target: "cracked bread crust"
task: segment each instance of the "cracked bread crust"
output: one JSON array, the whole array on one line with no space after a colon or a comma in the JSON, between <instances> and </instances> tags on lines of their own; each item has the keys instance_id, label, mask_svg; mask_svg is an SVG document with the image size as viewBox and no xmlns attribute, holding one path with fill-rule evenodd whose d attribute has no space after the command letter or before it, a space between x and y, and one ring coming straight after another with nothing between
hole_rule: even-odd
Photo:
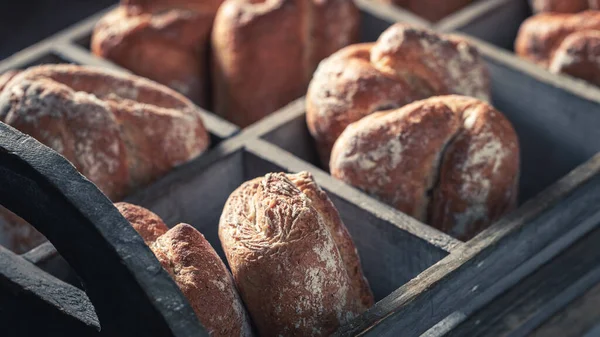
<instances>
[{"instance_id":1,"label":"cracked bread crust","mask_svg":"<svg viewBox=\"0 0 600 337\"><path fill-rule=\"evenodd\" d=\"M350 125L338 139L333 150L330 165L333 176L350 184L408 214L461 240L467 240L516 206L519 171L519 146L516 134L511 124L503 115L488 104L479 100L462 96L441 96L412 103L400 109L378 112Z\"/></svg>"},{"instance_id":2,"label":"cracked bread crust","mask_svg":"<svg viewBox=\"0 0 600 337\"><path fill-rule=\"evenodd\" d=\"M400 107L417 100L433 96L453 94L471 96L486 101L490 101L490 85L489 74L484 62L477 50L464 39L454 36L438 34L430 30L402 24L395 24L382 33L377 42L370 44L357 44L342 49L320 63L309 86L306 101L306 117L309 130L315 140L322 164L327 167L331 150L336 139L348 125L374 112Z\"/></svg>"},{"instance_id":3,"label":"cracked bread crust","mask_svg":"<svg viewBox=\"0 0 600 337\"><path fill-rule=\"evenodd\" d=\"M295 335L312 336L325 336L331 334L340 326L365 311L373 302L373 298L362 272L358 256L350 237L333 206L323 191L317 186L309 173L294 174L272 173L245 183L232 193L225 206L219 225L219 236L241 295L261 336Z\"/></svg>"},{"instance_id":4,"label":"cracked bread crust","mask_svg":"<svg viewBox=\"0 0 600 337\"><path fill-rule=\"evenodd\" d=\"M251 327L247 314L236 289L231 275L210 244L201 233L188 224L181 224L169 229L157 215L142 207L124 203L114 204L149 246L163 267L172 277L190 303L202 325L206 328L211 336L252 336Z\"/></svg>"}]
</instances>

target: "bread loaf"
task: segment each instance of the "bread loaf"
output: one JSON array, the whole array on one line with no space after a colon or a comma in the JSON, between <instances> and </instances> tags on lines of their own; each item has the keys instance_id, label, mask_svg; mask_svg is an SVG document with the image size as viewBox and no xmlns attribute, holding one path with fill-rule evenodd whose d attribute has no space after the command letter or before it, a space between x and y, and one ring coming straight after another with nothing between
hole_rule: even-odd
<instances>
[{"instance_id":1,"label":"bread loaf","mask_svg":"<svg viewBox=\"0 0 600 337\"><path fill-rule=\"evenodd\" d=\"M348 126L335 143L330 162L331 174L402 211L461 240L467 240L499 218L516 205L519 173L519 146L517 136L509 121L499 112L488 104L479 100L462 96L442 96L418 101L399 109L378 112Z\"/></svg>"},{"instance_id":2,"label":"bread loaf","mask_svg":"<svg viewBox=\"0 0 600 337\"><path fill-rule=\"evenodd\" d=\"M186 224L180 224L169 230L160 217L144 208L126 203L114 204L124 217L128 220L149 246L163 266L175 281L191 305L201 323L208 331L211 336L252 336L248 317L233 282L231 275L224 264L204 236L191 226Z\"/></svg>"},{"instance_id":3,"label":"bread loaf","mask_svg":"<svg viewBox=\"0 0 600 337\"><path fill-rule=\"evenodd\" d=\"M535 13L544 12L574 13L580 12L589 9L600 9L600 0L530 0L531 2L532 8Z\"/></svg>"},{"instance_id":4,"label":"bread loaf","mask_svg":"<svg viewBox=\"0 0 600 337\"><path fill-rule=\"evenodd\" d=\"M552 72L566 74L580 78L596 85L600 85L600 11L586 11L576 14L567 14L547 13L537 15L526 20L520 28L515 47L516 52L519 56L548 69Z\"/></svg>"},{"instance_id":5,"label":"bread loaf","mask_svg":"<svg viewBox=\"0 0 600 337\"><path fill-rule=\"evenodd\" d=\"M111 199L116 201L165 174L174 167L203 153L209 145L209 136L203 124L199 110L189 101L172 90L145 79L90 67L70 65L44 65L30 68L15 76L0 93L0 120L31 136L65 156L80 172L93 182ZM22 251L40 242L41 235L32 228L14 221L14 215L5 215L0 223L0 232L4 237L3 242L13 242L11 249Z\"/></svg>"},{"instance_id":6,"label":"bread loaf","mask_svg":"<svg viewBox=\"0 0 600 337\"><path fill-rule=\"evenodd\" d=\"M476 97L483 100L490 100L490 84L488 70L476 49L463 39L453 36L439 35L432 31L403 24L395 24L382 33L377 42L370 44L358 44L344 48L322 62L315 73L308 89L306 118L309 131L316 141L317 148L323 165L327 166L331 149L336 139L348 125L376 111L400 107L413 101L437 95L456 94Z\"/></svg>"},{"instance_id":7,"label":"bread loaf","mask_svg":"<svg viewBox=\"0 0 600 337\"><path fill-rule=\"evenodd\" d=\"M293 100L304 95L312 74L319 61L342 47L357 41L358 37L359 13L352 0L278 0L266 1L244 0L228 0L223 3L216 16L212 38L212 44L214 67L213 95L214 111L237 125L244 127L279 109Z\"/></svg>"},{"instance_id":8,"label":"bread loaf","mask_svg":"<svg viewBox=\"0 0 600 337\"><path fill-rule=\"evenodd\" d=\"M99 21L92 36L91 49L94 54L107 59L139 75L169 86L202 106L207 106L208 62L208 49L212 24L217 10L223 0L122 0L121 5L109 13Z\"/></svg>"},{"instance_id":9,"label":"bread loaf","mask_svg":"<svg viewBox=\"0 0 600 337\"><path fill-rule=\"evenodd\" d=\"M245 183L232 193L225 205L219 226L219 236L240 293L261 336L326 336L373 305L373 298L367 282L363 275L358 255L351 239L334 206L323 191L318 187L309 173L303 172L298 174L272 173Z\"/></svg>"},{"instance_id":10,"label":"bread loaf","mask_svg":"<svg viewBox=\"0 0 600 337\"><path fill-rule=\"evenodd\" d=\"M379 2L393 4L404 8L423 18L424 18L432 22L436 22L457 11L470 4L474 0L378 0Z\"/></svg>"}]
</instances>

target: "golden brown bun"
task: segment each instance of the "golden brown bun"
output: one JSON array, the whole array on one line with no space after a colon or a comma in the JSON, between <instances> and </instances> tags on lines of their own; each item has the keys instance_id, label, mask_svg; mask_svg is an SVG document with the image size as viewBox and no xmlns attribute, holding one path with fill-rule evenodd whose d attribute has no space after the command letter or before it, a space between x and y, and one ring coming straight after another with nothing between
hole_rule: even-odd
<instances>
[{"instance_id":1,"label":"golden brown bun","mask_svg":"<svg viewBox=\"0 0 600 337\"><path fill-rule=\"evenodd\" d=\"M434 22L438 21L470 4L474 0L378 0L379 2L393 4L404 8L429 21Z\"/></svg>"},{"instance_id":2,"label":"golden brown bun","mask_svg":"<svg viewBox=\"0 0 600 337\"><path fill-rule=\"evenodd\" d=\"M373 299L369 286L363 275L356 249L335 208L325 193L318 187L309 173L303 172L298 174L272 173L245 183L232 193L224 207L219 226L219 236L240 293L261 336L326 336L373 305Z\"/></svg>"},{"instance_id":3,"label":"golden brown bun","mask_svg":"<svg viewBox=\"0 0 600 337\"><path fill-rule=\"evenodd\" d=\"M596 85L600 85L600 11L587 11L575 14L563 14L549 13L537 15L526 20L521 27L516 42L515 49L518 55L548 69L554 73L562 73L583 79Z\"/></svg>"},{"instance_id":4,"label":"golden brown bun","mask_svg":"<svg viewBox=\"0 0 600 337\"><path fill-rule=\"evenodd\" d=\"M307 125L316 142L323 166L328 165L330 152L336 139L348 125L376 111L400 107L416 100L438 95L453 94L472 96L484 100L490 100L490 83L488 71L477 50L465 41L457 37L441 35L425 29L400 24L396 24L386 30L374 44L360 44L347 47L334 54L322 62L315 73L309 87L307 97Z\"/></svg>"},{"instance_id":5,"label":"golden brown bun","mask_svg":"<svg viewBox=\"0 0 600 337\"><path fill-rule=\"evenodd\" d=\"M575 13L583 11L589 9L600 9L600 0L531 0L531 3L534 13L545 12L573 13Z\"/></svg>"},{"instance_id":6,"label":"golden brown bun","mask_svg":"<svg viewBox=\"0 0 600 337\"><path fill-rule=\"evenodd\" d=\"M332 153L330 165L332 175L354 186L402 211L451 235L463 240L469 239L513 208L516 202L519 173L519 146L517 136L510 122L490 105L479 100L462 96L441 96L416 102L399 109L379 112L366 117L348 126L336 142Z\"/></svg>"},{"instance_id":7,"label":"golden brown bun","mask_svg":"<svg viewBox=\"0 0 600 337\"><path fill-rule=\"evenodd\" d=\"M210 336L252 336L248 317L233 282L231 275L208 241L192 226L185 224L180 224L169 230L162 220L155 214L144 208L126 203L114 204L149 246L163 266L175 281L190 303L200 321L209 332Z\"/></svg>"},{"instance_id":8,"label":"golden brown bun","mask_svg":"<svg viewBox=\"0 0 600 337\"><path fill-rule=\"evenodd\" d=\"M96 68L72 65L47 65L29 68L12 79L0 95L0 120L30 135L63 155L84 175L93 182L111 199L117 201L133 191L155 180L176 166L201 154L209 146L209 137L202 121L200 111L188 99L165 87L141 78Z\"/></svg>"},{"instance_id":9,"label":"golden brown bun","mask_svg":"<svg viewBox=\"0 0 600 337\"><path fill-rule=\"evenodd\" d=\"M122 1L120 6L110 12L97 23L92 37L91 48L93 53L109 60L139 75L156 81L172 88L188 97L193 101L203 106L207 104L208 65L207 56L211 28L217 9L223 0L179 0L175 1L157 0L149 1L133 0L131 1Z\"/></svg>"},{"instance_id":10,"label":"golden brown bun","mask_svg":"<svg viewBox=\"0 0 600 337\"><path fill-rule=\"evenodd\" d=\"M213 67L214 111L237 125L244 127L273 112L305 94L306 88L313 72L321 60L337 50L358 40L359 11L351 0L278 0L264 1L242 0L226 0L218 11L212 33Z\"/></svg>"}]
</instances>

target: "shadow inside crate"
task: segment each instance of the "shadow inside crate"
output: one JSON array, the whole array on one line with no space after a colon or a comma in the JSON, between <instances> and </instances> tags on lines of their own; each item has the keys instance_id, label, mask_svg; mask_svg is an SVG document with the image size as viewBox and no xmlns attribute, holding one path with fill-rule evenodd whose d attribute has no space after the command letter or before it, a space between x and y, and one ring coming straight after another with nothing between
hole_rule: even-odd
<instances>
[{"instance_id":1,"label":"shadow inside crate","mask_svg":"<svg viewBox=\"0 0 600 337\"><path fill-rule=\"evenodd\" d=\"M560 89L526 75L491 57L485 56L492 76L493 105L511 121L519 137L521 152L521 171L519 193L519 205L535 196L600 151L600 140L597 126L600 125L600 116L597 103ZM272 118L281 121L277 127L260 131L263 139L318 167L323 168L318 158L314 142L306 126L304 103L302 98L278 112L279 116Z\"/></svg>"},{"instance_id":2,"label":"shadow inside crate","mask_svg":"<svg viewBox=\"0 0 600 337\"><path fill-rule=\"evenodd\" d=\"M189 223L200 231L212 245L222 259L226 262L218 236L218 224L224 204L231 193L245 181L272 172L286 172L286 170L262 158L257 154L241 149L222 158L199 172L190 166L172 175L129 199L133 203L147 207L162 217L170 227L182 222ZM376 300L380 300L447 255L447 252L413 235L345 200L334 192L326 191L338 210L354 241L359 252L365 274L370 283Z\"/></svg>"}]
</instances>

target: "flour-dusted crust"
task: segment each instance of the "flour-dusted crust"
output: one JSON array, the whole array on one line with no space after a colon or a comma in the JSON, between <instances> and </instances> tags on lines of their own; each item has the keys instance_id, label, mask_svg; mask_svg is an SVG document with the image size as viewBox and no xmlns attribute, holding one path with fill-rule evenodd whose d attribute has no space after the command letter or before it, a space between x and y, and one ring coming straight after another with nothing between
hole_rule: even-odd
<instances>
[{"instance_id":1,"label":"flour-dusted crust","mask_svg":"<svg viewBox=\"0 0 600 337\"><path fill-rule=\"evenodd\" d=\"M515 45L515 50L519 56L548 69L554 73L563 73L586 80L600 86L600 11L589 10L574 14L548 13L539 14L528 19L521 26Z\"/></svg>"},{"instance_id":2,"label":"flour-dusted crust","mask_svg":"<svg viewBox=\"0 0 600 337\"><path fill-rule=\"evenodd\" d=\"M1 92L10 80L17 75L20 71L16 70L13 70L2 73L0 76L0 92Z\"/></svg>"},{"instance_id":3,"label":"flour-dusted crust","mask_svg":"<svg viewBox=\"0 0 600 337\"><path fill-rule=\"evenodd\" d=\"M378 0L379 2L393 4L405 8L419 16L433 22L438 21L470 4L474 0Z\"/></svg>"},{"instance_id":4,"label":"flour-dusted crust","mask_svg":"<svg viewBox=\"0 0 600 337\"><path fill-rule=\"evenodd\" d=\"M141 78L96 68L72 65L48 65L29 68L13 78L0 95L0 120L30 135L63 155L76 166L78 170L99 187L111 199L117 201L134 190L156 179L176 166L201 154L209 146L209 137L202 121L200 111L188 99L165 87Z\"/></svg>"},{"instance_id":5,"label":"flour-dusted crust","mask_svg":"<svg viewBox=\"0 0 600 337\"><path fill-rule=\"evenodd\" d=\"M160 217L146 209L142 207L125 203L114 204L121 213L131 224L149 246L163 266L175 281L190 303L200 321L212 336L218 337L241 336L252 336L250 322L244 307L236 289L231 275L210 244L201 233L191 226L186 224L180 224L169 230Z\"/></svg>"},{"instance_id":6,"label":"flour-dusted crust","mask_svg":"<svg viewBox=\"0 0 600 337\"><path fill-rule=\"evenodd\" d=\"M519 146L516 134L509 121L499 112L483 101L462 96L441 96L416 102L399 109L375 113L349 126L337 140L332 153L330 165L332 175L350 184L412 216L460 239L469 239L515 206L516 202L519 173Z\"/></svg>"},{"instance_id":7,"label":"flour-dusted crust","mask_svg":"<svg viewBox=\"0 0 600 337\"><path fill-rule=\"evenodd\" d=\"M600 0L530 0L532 8L535 13L545 12L566 13L575 13L583 11L589 9L600 9Z\"/></svg>"},{"instance_id":8,"label":"flour-dusted crust","mask_svg":"<svg viewBox=\"0 0 600 337\"><path fill-rule=\"evenodd\" d=\"M143 239L149 245L156 241L159 237L165 234L169 229L167 226L159 216L145 208L125 202L120 202L113 204L119 211L130 223Z\"/></svg>"},{"instance_id":9,"label":"flour-dusted crust","mask_svg":"<svg viewBox=\"0 0 600 337\"><path fill-rule=\"evenodd\" d=\"M261 336L327 336L372 305L373 299L367 283L362 273L358 256L350 237L333 206L323 191L317 187L310 174L304 172L294 175L274 173L246 182L231 194L224 208L219 225L219 236L241 295Z\"/></svg>"},{"instance_id":10,"label":"flour-dusted crust","mask_svg":"<svg viewBox=\"0 0 600 337\"><path fill-rule=\"evenodd\" d=\"M214 110L218 114L240 126L246 126L275 111L304 94L312 74L320 61L337 50L358 40L359 11L351 0L275 0L265 1L243 0L226 0L218 11L212 33Z\"/></svg>"},{"instance_id":11,"label":"flour-dusted crust","mask_svg":"<svg viewBox=\"0 0 600 337\"><path fill-rule=\"evenodd\" d=\"M97 23L92 36L91 49L94 54L107 59L142 76L166 85L183 94L202 106L207 106L207 85L209 80L207 55L211 28L217 9L223 0L181 0L173 1L155 0L149 1L133 0L131 1L121 1L121 5L106 15Z\"/></svg>"},{"instance_id":12,"label":"flour-dusted crust","mask_svg":"<svg viewBox=\"0 0 600 337\"><path fill-rule=\"evenodd\" d=\"M374 44L360 44L346 47L322 62L315 73L309 87L307 97L307 122L309 130L316 141L322 164L326 166L329 162L329 155L335 141L348 125L376 111L400 107L417 100L437 95L454 94L471 96L484 100L490 100L490 85L489 74L485 65L477 50L466 41L458 37L438 34L432 31L403 24L395 24L386 30Z\"/></svg>"}]
</instances>

